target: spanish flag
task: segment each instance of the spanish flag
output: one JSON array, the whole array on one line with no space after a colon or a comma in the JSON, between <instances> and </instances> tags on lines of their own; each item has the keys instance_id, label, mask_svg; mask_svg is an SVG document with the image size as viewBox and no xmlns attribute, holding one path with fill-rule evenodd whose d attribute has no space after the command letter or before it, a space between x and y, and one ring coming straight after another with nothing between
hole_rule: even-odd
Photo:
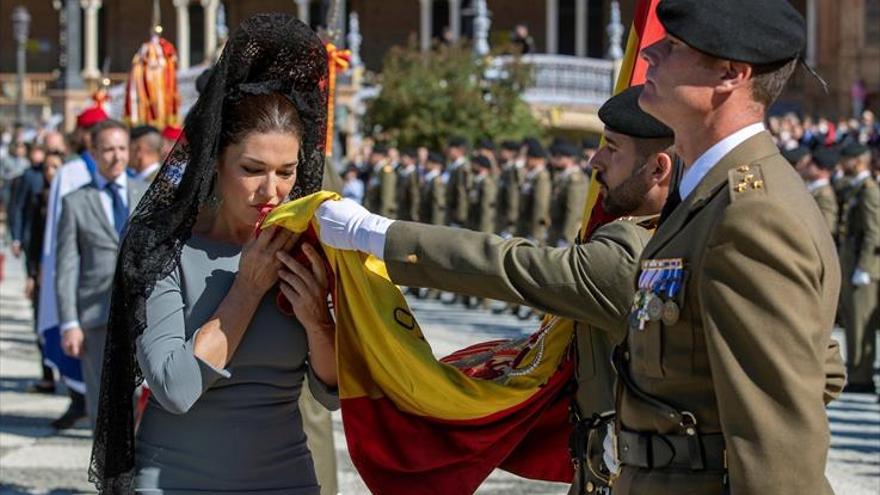
<instances>
[{"instance_id":1,"label":"spanish flag","mask_svg":"<svg viewBox=\"0 0 880 495\"><path fill-rule=\"evenodd\" d=\"M665 31L656 16L656 7L660 0L639 0L636 5L634 19L629 31L626 50L619 69L619 73L614 90L614 95L632 86L644 83L648 64L640 56L641 50L665 37ZM597 174L594 170L592 175L579 239L588 239L597 228L614 219L603 210L601 199L600 186L597 179Z\"/></svg>"}]
</instances>

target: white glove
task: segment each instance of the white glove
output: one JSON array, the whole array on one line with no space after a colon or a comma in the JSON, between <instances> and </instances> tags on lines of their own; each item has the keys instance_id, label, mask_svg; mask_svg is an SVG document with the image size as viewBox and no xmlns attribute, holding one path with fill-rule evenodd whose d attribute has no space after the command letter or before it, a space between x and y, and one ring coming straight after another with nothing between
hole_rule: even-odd
<instances>
[{"instance_id":1,"label":"white glove","mask_svg":"<svg viewBox=\"0 0 880 495\"><path fill-rule=\"evenodd\" d=\"M616 452L612 437L613 424L608 424L608 430L603 441L603 461L612 474L618 474L620 470L620 465L616 455Z\"/></svg>"},{"instance_id":2,"label":"white glove","mask_svg":"<svg viewBox=\"0 0 880 495\"><path fill-rule=\"evenodd\" d=\"M863 286L867 285L871 283L871 278L869 274L865 271L860 268L856 268L853 274L851 279L851 283L856 286Z\"/></svg>"},{"instance_id":3,"label":"white glove","mask_svg":"<svg viewBox=\"0 0 880 495\"><path fill-rule=\"evenodd\" d=\"M356 250L368 253L380 259L384 259L385 235L393 220L372 213L355 201L346 198L338 201L325 201L317 210L315 214L318 220L320 228L320 241L325 244L338 249Z\"/></svg>"}]
</instances>

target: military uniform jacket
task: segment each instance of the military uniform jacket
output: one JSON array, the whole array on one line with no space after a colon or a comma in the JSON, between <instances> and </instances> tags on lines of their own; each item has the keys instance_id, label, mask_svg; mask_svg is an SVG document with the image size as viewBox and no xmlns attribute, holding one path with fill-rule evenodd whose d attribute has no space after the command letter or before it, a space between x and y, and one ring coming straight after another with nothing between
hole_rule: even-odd
<instances>
[{"instance_id":1,"label":"military uniform jacket","mask_svg":"<svg viewBox=\"0 0 880 495\"><path fill-rule=\"evenodd\" d=\"M495 180L490 174L477 176L474 180L473 186L469 193L469 206L468 213L469 217L467 227L472 230L488 233L494 233L496 217L496 208L497 188Z\"/></svg>"},{"instance_id":2,"label":"military uniform jacket","mask_svg":"<svg viewBox=\"0 0 880 495\"><path fill-rule=\"evenodd\" d=\"M522 169L516 166L514 162L510 162L503 166L499 175L498 187L497 210L497 221L496 232L500 233L504 232L512 234L516 229L517 220L519 212L520 196L520 189L523 179L523 173Z\"/></svg>"},{"instance_id":3,"label":"military uniform jacket","mask_svg":"<svg viewBox=\"0 0 880 495\"><path fill-rule=\"evenodd\" d=\"M553 191L550 208L550 228L548 234L548 246L559 246L561 241L566 245L573 242L578 233L586 202L589 182L579 167L573 166L560 172L553 183Z\"/></svg>"},{"instance_id":4,"label":"military uniform jacket","mask_svg":"<svg viewBox=\"0 0 880 495\"><path fill-rule=\"evenodd\" d=\"M684 469L647 469L624 465L614 488L615 495L642 494L774 494L833 493L824 476L830 433L824 403L828 398L829 379L839 380L843 376L839 355L830 357L831 337L840 286L840 272L834 246L821 212L790 165L781 156L767 132L762 132L739 145L716 164L659 228L643 253L643 260L681 259L685 266L683 289L676 298L681 308L680 319L668 327L661 321L649 321L642 330L630 325L621 369L642 392L672 407L693 414L699 434L723 434L727 473ZM661 414L627 386L620 386L617 402L618 430L675 435L685 435L681 422Z\"/></svg>"},{"instance_id":5,"label":"military uniform jacket","mask_svg":"<svg viewBox=\"0 0 880 495\"><path fill-rule=\"evenodd\" d=\"M429 173L425 177L422 185L419 200L419 220L422 222L435 225L444 225L446 221L446 195L445 184L441 173Z\"/></svg>"},{"instance_id":6,"label":"military uniform jacket","mask_svg":"<svg viewBox=\"0 0 880 495\"><path fill-rule=\"evenodd\" d=\"M860 183L855 183L843 193L840 232L840 255L843 268L843 276L848 279L856 268L860 268L868 273L874 281L880 279L880 187L871 177L867 177Z\"/></svg>"},{"instance_id":7,"label":"military uniform jacket","mask_svg":"<svg viewBox=\"0 0 880 495\"><path fill-rule=\"evenodd\" d=\"M448 181L446 185L446 192L447 220L449 224L453 224L458 226L462 226L466 224L468 217L468 192L472 185L472 176L469 165L463 160L457 164L450 166L448 173Z\"/></svg>"},{"instance_id":8,"label":"military uniform jacket","mask_svg":"<svg viewBox=\"0 0 880 495\"><path fill-rule=\"evenodd\" d=\"M546 241L546 233L550 222L549 217L549 212L552 189L550 173L545 169L528 172L521 187L520 204L520 210L518 220L517 235L542 244Z\"/></svg>"},{"instance_id":9,"label":"military uniform jacket","mask_svg":"<svg viewBox=\"0 0 880 495\"><path fill-rule=\"evenodd\" d=\"M387 160L376 165L369 180L366 185L365 198L365 207L372 212L392 219L396 218L397 210L397 203L396 198L397 190L396 186L397 180L397 176L392 165Z\"/></svg>"},{"instance_id":10,"label":"military uniform jacket","mask_svg":"<svg viewBox=\"0 0 880 495\"><path fill-rule=\"evenodd\" d=\"M419 221L419 200L420 188L418 175L415 166L408 169L401 166L397 173L397 194L398 216L399 220L415 221Z\"/></svg>"},{"instance_id":11,"label":"military uniform jacket","mask_svg":"<svg viewBox=\"0 0 880 495\"><path fill-rule=\"evenodd\" d=\"M836 237L839 210L837 198L833 186L829 183L812 188L810 192L817 204L829 229L833 237Z\"/></svg>"}]
</instances>

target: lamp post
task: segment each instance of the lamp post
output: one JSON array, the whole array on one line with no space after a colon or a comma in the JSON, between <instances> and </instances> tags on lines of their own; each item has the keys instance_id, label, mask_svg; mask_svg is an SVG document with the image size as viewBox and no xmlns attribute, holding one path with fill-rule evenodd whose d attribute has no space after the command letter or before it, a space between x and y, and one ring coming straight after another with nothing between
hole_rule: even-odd
<instances>
[{"instance_id":1,"label":"lamp post","mask_svg":"<svg viewBox=\"0 0 880 495\"><path fill-rule=\"evenodd\" d=\"M28 38L29 28L31 17L24 7L18 6L12 11L13 36L17 46L17 56L16 60L18 93L17 95L16 118L18 122L23 122L25 113L24 89L26 65L26 43Z\"/></svg>"}]
</instances>

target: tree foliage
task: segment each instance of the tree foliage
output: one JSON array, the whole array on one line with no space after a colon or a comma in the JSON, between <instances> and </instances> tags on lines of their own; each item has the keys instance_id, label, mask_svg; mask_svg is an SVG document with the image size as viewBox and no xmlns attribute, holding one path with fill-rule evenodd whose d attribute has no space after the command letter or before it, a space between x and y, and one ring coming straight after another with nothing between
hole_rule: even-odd
<instances>
[{"instance_id":1,"label":"tree foliage","mask_svg":"<svg viewBox=\"0 0 880 495\"><path fill-rule=\"evenodd\" d=\"M466 45L440 46L427 53L421 53L413 42L407 47L395 47L386 55L380 80L381 88L379 95L368 104L365 122L366 133L402 147L425 145L433 149L441 149L450 136L462 136L472 141L486 137L497 139L521 139L527 136L539 136L543 131L521 94L532 80L532 69L515 56L501 68L492 64L493 57L476 58Z\"/></svg>"}]
</instances>

